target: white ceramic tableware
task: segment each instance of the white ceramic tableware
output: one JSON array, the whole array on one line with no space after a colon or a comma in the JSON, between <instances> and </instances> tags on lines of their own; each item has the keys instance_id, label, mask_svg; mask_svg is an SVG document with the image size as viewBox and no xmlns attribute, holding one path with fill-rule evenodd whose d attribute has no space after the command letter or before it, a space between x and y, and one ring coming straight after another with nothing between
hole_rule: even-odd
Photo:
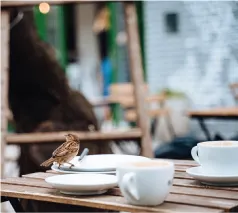
<instances>
[{"instance_id":1,"label":"white ceramic tableware","mask_svg":"<svg viewBox=\"0 0 238 213\"><path fill-rule=\"evenodd\" d=\"M85 156L83 160L81 161L78 160L79 156L77 156L72 160L69 162L71 163L75 165L76 166L71 167L72 172L73 171L88 172L96 172L115 171L118 164L129 162L146 161L150 161L151 159L141 156L126 155L120 154L99 154L97 155L89 155ZM69 169L70 165L66 163L65 164L60 167L60 168L65 169ZM59 165L57 164L56 164L54 165Z\"/></svg>"},{"instance_id":2,"label":"white ceramic tableware","mask_svg":"<svg viewBox=\"0 0 238 213\"><path fill-rule=\"evenodd\" d=\"M72 169L66 168L58 168L58 165L52 165L51 168L54 172L55 171L59 173L68 174L105 174L116 175L116 171L104 171L100 172L99 170L99 172L89 171L83 171L85 172L79 171L73 171Z\"/></svg>"},{"instance_id":3,"label":"white ceramic tableware","mask_svg":"<svg viewBox=\"0 0 238 213\"><path fill-rule=\"evenodd\" d=\"M186 170L186 171L190 176L204 184L208 185L221 186L238 186L238 174L230 175L209 175L205 173L204 172L201 166L197 167L192 167Z\"/></svg>"},{"instance_id":4,"label":"white ceramic tableware","mask_svg":"<svg viewBox=\"0 0 238 213\"><path fill-rule=\"evenodd\" d=\"M197 146L193 147L191 151L191 154L194 160L201 165L202 169L203 169L204 173L214 175L231 175L238 174L238 141L211 141L207 142L202 142L197 144Z\"/></svg>"},{"instance_id":5,"label":"white ceramic tableware","mask_svg":"<svg viewBox=\"0 0 238 213\"><path fill-rule=\"evenodd\" d=\"M67 174L65 175L58 175L49 177L45 179L45 181L55 188L59 190L60 190L60 192L64 194L79 195L92 195L105 193L108 189L113 188L117 186L117 180L116 176L103 174Z\"/></svg>"},{"instance_id":6,"label":"white ceramic tableware","mask_svg":"<svg viewBox=\"0 0 238 213\"><path fill-rule=\"evenodd\" d=\"M173 162L162 160L158 160L150 162L146 162L128 163L118 166L116 173L118 180L118 184L120 188L123 195L129 203L133 205L146 206L155 206L160 204L164 202L170 191L172 185L174 173L174 166Z\"/></svg>"}]
</instances>

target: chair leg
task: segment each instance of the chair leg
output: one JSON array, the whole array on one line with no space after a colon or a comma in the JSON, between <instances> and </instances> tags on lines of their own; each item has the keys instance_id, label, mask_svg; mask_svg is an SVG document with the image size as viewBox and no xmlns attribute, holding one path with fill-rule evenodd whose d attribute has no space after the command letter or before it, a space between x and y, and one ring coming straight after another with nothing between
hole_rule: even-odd
<instances>
[{"instance_id":1,"label":"chair leg","mask_svg":"<svg viewBox=\"0 0 238 213\"><path fill-rule=\"evenodd\" d=\"M166 120L168 128L169 131L171 135L172 135L175 139L176 135L174 128L172 124L172 122L169 112L166 116ZM159 103L161 109L163 109L165 106L165 102L163 101Z\"/></svg>"},{"instance_id":2,"label":"chair leg","mask_svg":"<svg viewBox=\"0 0 238 213\"><path fill-rule=\"evenodd\" d=\"M167 124L169 131L174 138L176 137L176 135L172 122L170 115L168 114L166 117Z\"/></svg>"},{"instance_id":3,"label":"chair leg","mask_svg":"<svg viewBox=\"0 0 238 213\"><path fill-rule=\"evenodd\" d=\"M211 135L209 131L204 122L204 119L203 118L199 118L199 120L198 118L199 124L205 135L208 141L211 141L212 139Z\"/></svg>"},{"instance_id":4,"label":"chair leg","mask_svg":"<svg viewBox=\"0 0 238 213\"><path fill-rule=\"evenodd\" d=\"M156 117L152 119L150 131L153 138L155 136L156 130L159 124L159 119L160 118Z\"/></svg>"}]
</instances>

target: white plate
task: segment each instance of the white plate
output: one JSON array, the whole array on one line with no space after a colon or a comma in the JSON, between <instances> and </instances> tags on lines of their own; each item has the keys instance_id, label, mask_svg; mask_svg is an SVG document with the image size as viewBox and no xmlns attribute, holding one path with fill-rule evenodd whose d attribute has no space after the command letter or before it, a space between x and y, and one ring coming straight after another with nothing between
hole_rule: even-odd
<instances>
[{"instance_id":1,"label":"white plate","mask_svg":"<svg viewBox=\"0 0 238 213\"><path fill-rule=\"evenodd\" d=\"M113 188L117 186L117 180L116 176L103 174L66 174L64 175L58 175L46 178L45 181L55 188L59 190L60 190L60 192L64 194L81 195L85 195L100 194L105 193L108 189Z\"/></svg>"},{"instance_id":2,"label":"white plate","mask_svg":"<svg viewBox=\"0 0 238 213\"><path fill-rule=\"evenodd\" d=\"M87 172L73 171L73 170L68 168L64 169L60 168L58 170L58 165L52 165L51 168L52 170L60 173L69 174L107 174L116 175L116 171L112 171L100 172L90 172L92 171Z\"/></svg>"},{"instance_id":3,"label":"white plate","mask_svg":"<svg viewBox=\"0 0 238 213\"><path fill-rule=\"evenodd\" d=\"M79 156L77 156L72 160L69 162L71 163L75 165L76 166L71 167L71 170L74 171L86 172L91 171L95 172L110 171L115 171L117 166L118 165L122 163L127 163L141 161L145 161L152 160L146 157L129 155L115 154L101 154L97 155L91 155L85 156L83 160L78 162ZM70 166L69 164L65 164L60 167L60 168L68 170ZM57 165L59 164L55 164L53 165Z\"/></svg>"},{"instance_id":4,"label":"white plate","mask_svg":"<svg viewBox=\"0 0 238 213\"><path fill-rule=\"evenodd\" d=\"M201 166L197 166L199 167L192 167L186 170L187 173L192 177L196 179L202 183L207 185L222 186L238 186L238 174L230 175L229 176L225 175L209 175L204 173Z\"/></svg>"}]
</instances>

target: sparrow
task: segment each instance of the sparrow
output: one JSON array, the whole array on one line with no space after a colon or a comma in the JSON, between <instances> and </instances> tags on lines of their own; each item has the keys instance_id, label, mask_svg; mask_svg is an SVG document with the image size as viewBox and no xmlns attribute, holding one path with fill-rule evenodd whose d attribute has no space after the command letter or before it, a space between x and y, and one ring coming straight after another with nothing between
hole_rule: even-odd
<instances>
[{"instance_id":1,"label":"sparrow","mask_svg":"<svg viewBox=\"0 0 238 213\"><path fill-rule=\"evenodd\" d=\"M70 161L78 154L80 146L80 142L78 139L78 137L72 134L67 134L66 136L65 134L66 140L66 142L65 142L60 146L52 153L52 157L41 164L40 166L46 167L50 166L53 162L55 162L59 164L58 169L62 164L66 163L71 165L70 168L75 165L71 163L68 162Z\"/></svg>"}]
</instances>

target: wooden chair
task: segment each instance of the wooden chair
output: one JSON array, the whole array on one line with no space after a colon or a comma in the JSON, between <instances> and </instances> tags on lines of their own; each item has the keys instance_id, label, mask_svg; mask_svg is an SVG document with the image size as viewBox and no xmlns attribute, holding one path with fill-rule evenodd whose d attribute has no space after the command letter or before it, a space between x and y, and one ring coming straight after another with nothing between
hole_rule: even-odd
<instances>
[{"instance_id":1,"label":"wooden chair","mask_svg":"<svg viewBox=\"0 0 238 213\"><path fill-rule=\"evenodd\" d=\"M136 122L137 118L137 114L135 108L135 104L134 89L133 84L129 83L114 83L116 84L111 84L109 91L110 91L110 99L120 104L124 110L124 117L126 121L131 122ZM174 134L175 136L175 132L169 117L169 109L164 107L165 102L167 98L165 94L164 93L157 95L149 95L148 90L148 86L149 85L146 84L142 85L142 90L144 90L146 96L145 101L146 99L146 104L148 107L146 115L153 121L158 125L160 115L161 116L166 116L167 120L168 128L173 136ZM151 106L153 104L157 105L157 109L152 109Z\"/></svg>"},{"instance_id":2,"label":"wooden chair","mask_svg":"<svg viewBox=\"0 0 238 213\"><path fill-rule=\"evenodd\" d=\"M125 108L135 107L135 101L134 92L134 88L132 83L114 83L116 84L111 84L109 89L110 93L110 98L114 99L119 101L121 105ZM149 85L145 84L141 86L144 92L146 97L146 101L149 103L156 101L160 102L164 102L166 98L165 95L157 95L149 96L148 98L148 86Z\"/></svg>"}]
</instances>

